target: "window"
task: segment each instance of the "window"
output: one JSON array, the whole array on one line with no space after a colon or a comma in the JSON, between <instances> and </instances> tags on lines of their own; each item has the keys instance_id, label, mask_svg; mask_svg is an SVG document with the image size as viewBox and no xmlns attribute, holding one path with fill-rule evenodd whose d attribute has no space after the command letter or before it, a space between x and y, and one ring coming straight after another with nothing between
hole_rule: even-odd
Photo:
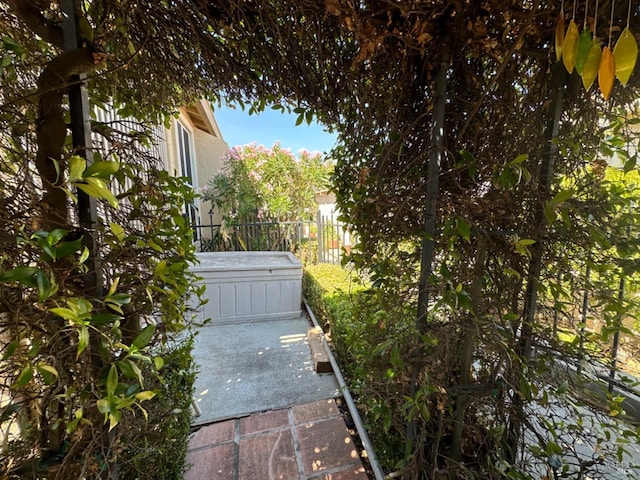
<instances>
[{"instance_id":1,"label":"window","mask_svg":"<svg viewBox=\"0 0 640 480\"><path fill-rule=\"evenodd\" d=\"M195 162L191 134L180 122L176 122L177 146L180 165L180 175L187 178L189 184L194 188L197 186L195 168ZM194 241L197 240L197 230L195 227L198 222L197 207L194 203L185 206L185 218L190 221L194 229Z\"/></svg>"}]
</instances>

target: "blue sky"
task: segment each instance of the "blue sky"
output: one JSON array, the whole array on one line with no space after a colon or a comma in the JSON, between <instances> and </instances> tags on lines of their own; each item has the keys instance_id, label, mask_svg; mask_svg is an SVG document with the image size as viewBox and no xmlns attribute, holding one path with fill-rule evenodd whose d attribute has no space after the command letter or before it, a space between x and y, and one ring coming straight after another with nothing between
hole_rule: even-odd
<instances>
[{"instance_id":1,"label":"blue sky","mask_svg":"<svg viewBox=\"0 0 640 480\"><path fill-rule=\"evenodd\" d=\"M231 148L237 145L243 145L254 142L270 148L276 141L280 141L281 146L289 149L294 153L304 148L310 151L328 152L334 146L336 135L325 132L322 126L314 122L309 126L304 122L296 128L295 123L297 118L297 114L285 114L268 108L260 114L248 115L248 106L244 111L240 108L218 107L216 104L214 114L223 137Z\"/></svg>"}]
</instances>

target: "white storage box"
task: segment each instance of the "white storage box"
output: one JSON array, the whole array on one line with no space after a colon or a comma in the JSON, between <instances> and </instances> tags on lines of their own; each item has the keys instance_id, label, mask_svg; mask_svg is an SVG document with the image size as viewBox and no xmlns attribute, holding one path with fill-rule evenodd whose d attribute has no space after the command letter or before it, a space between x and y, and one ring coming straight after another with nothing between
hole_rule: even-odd
<instances>
[{"instance_id":1,"label":"white storage box","mask_svg":"<svg viewBox=\"0 0 640 480\"><path fill-rule=\"evenodd\" d=\"M194 273L202 278L201 282L206 286L205 298L209 301L202 307L201 320L211 318L213 324L251 322L300 317L301 313L301 290L302 266L299 260L289 252L206 252L197 254L200 263L191 269Z\"/></svg>"}]
</instances>

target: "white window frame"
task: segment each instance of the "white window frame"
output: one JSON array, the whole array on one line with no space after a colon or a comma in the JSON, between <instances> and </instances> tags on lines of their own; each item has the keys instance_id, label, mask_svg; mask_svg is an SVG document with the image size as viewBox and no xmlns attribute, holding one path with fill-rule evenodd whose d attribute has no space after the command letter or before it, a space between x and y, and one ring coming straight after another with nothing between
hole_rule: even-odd
<instances>
[{"instance_id":1,"label":"white window frame","mask_svg":"<svg viewBox=\"0 0 640 480\"><path fill-rule=\"evenodd\" d=\"M189 127L180 120L175 120L175 130L177 161L180 176L187 178L191 186L195 191L198 187L197 183L198 175L197 177L196 159L194 139L194 133ZM200 222L199 208L200 206L197 197L192 204L185 206L185 214L187 221L188 219L195 228ZM194 241L198 240L198 230L194 228ZM188 164L185 162L188 155Z\"/></svg>"}]
</instances>

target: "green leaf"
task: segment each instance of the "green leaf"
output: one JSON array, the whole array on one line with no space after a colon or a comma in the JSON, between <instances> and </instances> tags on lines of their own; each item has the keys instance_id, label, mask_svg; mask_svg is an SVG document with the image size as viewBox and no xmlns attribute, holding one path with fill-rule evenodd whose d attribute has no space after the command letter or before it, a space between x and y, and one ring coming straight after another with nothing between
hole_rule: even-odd
<instances>
[{"instance_id":1,"label":"green leaf","mask_svg":"<svg viewBox=\"0 0 640 480\"><path fill-rule=\"evenodd\" d=\"M117 239L118 241L123 242L125 238L125 232L123 227L116 223L109 223L111 231Z\"/></svg>"},{"instance_id":2,"label":"green leaf","mask_svg":"<svg viewBox=\"0 0 640 480\"><path fill-rule=\"evenodd\" d=\"M20 411L22 407L21 403L10 403L4 407L0 407L0 424L1 424L9 420L15 413Z\"/></svg>"},{"instance_id":3,"label":"green leaf","mask_svg":"<svg viewBox=\"0 0 640 480\"><path fill-rule=\"evenodd\" d=\"M5 351L2 356L2 361L4 361L11 357L15 352L19 344L19 339L14 339L13 341L8 344Z\"/></svg>"},{"instance_id":4,"label":"green leaf","mask_svg":"<svg viewBox=\"0 0 640 480\"><path fill-rule=\"evenodd\" d=\"M558 386L557 391L558 394L562 394L568 391L568 387L569 385L567 380L565 380Z\"/></svg>"},{"instance_id":5,"label":"green leaf","mask_svg":"<svg viewBox=\"0 0 640 480\"><path fill-rule=\"evenodd\" d=\"M117 289L120 279L120 277L116 277L112 283L110 287L108 292L107 297L110 297L114 295Z\"/></svg>"},{"instance_id":6,"label":"green leaf","mask_svg":"<svg viewBox=\"0 0 640 480\"><path fill-rule=\"evenodd\" d=\"M89 166L83 174L83 178L93 177L105 180L107 180L114 174L119 170L120 166L118 162L104 161L98 161Z\"/></svg>"},{"instance_id":7,"label":"green leaf","mask_svg":"<svg viewBox=\"0 0 640 480\"><path fill-rule=\"evenodd\" d=\"M126 294L122 293L118 293L120 294L115 294L108 296L105 300L106 303L119 305L120 306L127 304L131 302L131 295Z\"/></svg>"},{"instance_id":8,"label":"green leaf","mask_svg":"<svg viewBox=\"0 0 640 480\"><path fill-rule=\"evenodd\" d=\"M562 455L563 451L561 446L552 441L547 442L546 451L547 454L551 454Z\"/></svg>"},{"instance_id":9,"label":"green leaf","mask_svg":"<svg viewBox=\"0 0 640 480\"><path fill-rule=\"evenodd\" d=\"M119 422L121 418L121 412L117 411L115 411L109 414L109 431L116 427Z\"/></svg>"},{"instance_id":10,"label":"green leaf","mask_svg":"<svg viewBox=\"0 0 640 480\"><path fill-rule=\"evenodd\" d=\"M623 168L625 173L627 173L635 169L637 162L637 155L633 155L629 157L629 158L625 163Z\"/></svg>"},{"instance_id":11,"label":"green leaf","mask_svg":"<svg viewBox=\"0 0 640 480\"><path fill-rule=\"evenodd\" d=\"M557 214L555 210L550 204L546 204L544 207L544 213L547 224L551 225L557 218Z\"/></svg>"},{"instance_id":12,"label":"green leaf","mask_svg":"<svg viewBox=\"0 0 640 480\"><path fill-rule=\"evenodd\" d=\"M141 384L142 380L142 373L139 367L135 363L128 359L124 359L126 360L117 361L116 364L119 369L125 377L138 380Z\"/></svg>"},{"instance_id":13,"label":"green leaf","mask_svg":"<svg viewBox=\"0 0 640 480\"><path fill-rule=\"evenodd\" d=\"M58 376L58 372L53 366L40 363L36 368L37 370L43 378L45 384L49 385L53 384Z\"/></svg>"},{"instance_id":14,"label":"green leaf","mask_svg":"<svg viewBox=\"0 0 640 480\"><path fill-rule=\"evenodd\" d=\"M108 414L111 410L111 404L108 399L100 399L96 402L97 404L98 409L101 413Z\"/></svg>"},{"instance_id":15,"label":"green leaf","mask_svg":"<svg viewBox=\"0 0 640 480\"><path fill-rule=\"evenodd\" d=\"M470 228L469 224L466 220L462 218L458 218L456 227L459 235L468 242L470 242Z\"/></svg>"},{"instance_id":16,"label":"green leaf","mask_svg":"<svg viewBox=\"0 0 640 480\"><path fill-rule=\"evenodd\" d=\"M578 73L578 74L582 75L585 64L587 60L589 51L593 43L592 36L591 32L587 29L582 31L579 37L578 46L578 50L577 55L575 61L575 69Z\"/></svg>"},{"instance_id":17,"label":"green leaf","mask_svg":"<svg viewBox=\"0 0 640 480\"><path fill-rule=\"evenodd\" d=\"M19 54L24 52L26 50L12 38L8 36L3 36L2 39L3 48L6 50L10 50L14 51Z\"/></svg>"},{"instance_id":18,"label":"green leaf","mask_svg":"<svg viewBox=\"0 0 640 480\"><path fill-rule=\"evenodd\" d=\"M527 246L532 245L536 243L536 241L531 239L522 239L518 241L517 240L516 244L522 246Z\"/></svg>"},{"instance_id":19,"label":"green leaf","mask_svg":"<svg viewBox=\"0 0 640 480\"><path fill-rule=\"evenodd\" d=\"M0 273L0 282L4 282L17 281L27 286L33 287L37 287L37 282L35 278L34 278L39 269L34 267L19 266L11 270Z\"/></svg>"},{"instance_id":20,"label":"green leaf","mask_svg":"<svg viewBox=\"0 0 640 480\"><path fill-rule=\"evenodd\" d=\"M572 197L574 193L574 189L568 189L558 192L550 201L550 203L554 204L558 204L562 203L566 201Z\"/></svg>"},{"instance_id":21,"label":"green leaf","mask_svg":"<svg viewBox=\"0 0 640 480\"><path fill-rule=\"evenodd\" d=\"M135 338L132 343L132 347L136 347L137 349L141 349L148 345L152 338L155 332L155 325L151 324L145 327Z\"/></svg>"},{"instance_id":22,"label":"green leaf","mask_svg":"<svg viewBox=\"0 0 640 480\"><path fill-rule=\"evenodd\" d=\"M57 244L59 242L67 235L68 231L63 229L56 229L52 231L46 236L46 240L48 244L52 246Z\"/></svg>"},{"instance_id":23,"label":"green leaf","mask_svg":"<svg viewBox=\"0 0 640 480\"><path fill-rule=\"evenodd\" d=\"M136 394L135 396L136 400L143 401L149 400L155 397L156 395L154 392L150 391L146 390L148 391L143 391Z\"/></svg>"},{"instance_id":24,"label":"green leaf","mask_svg":"<svg viewBox=\"0 0 640 480\"><path fill-rule=\"evenodd\" d=\"M74 412L74 419L70 422L67 424L66 431L67 434L72 434L75 429L78 423L82 420L83 416L83 410L84 409L80 408Z\"/></svg>"},{"instance_id":25,"label":"green leaf","mask_svg":"<svg viewBox=\"0 0 640 480\"><path fill-rule=\"evenodd\" d=\"M14 388L19 388L25 385L32 379L33 375L33 369L31 366L27 366L20 374L17 379L15 383L11 386Z\"/></svg>"},{"instance_id":26,"label":"green leaf","mask_svg":"<svg viewBox=\"0 0 640 480\"><path fill-rule=\"evenodd\" d=\"M299 126L300 125L304 122L305 118L305 117L304 113L300 113L302 114L299 114L296 120L295 125L295 126Z\"/></svg>"},{"instance_id":27,"label":"green leaf","mask_svg":"<svg viewBox=\"0 0 640 480\"><path fill-rule=\"evenodd\" d=\"M510 162L509 161L509 165L518 165L522 163L526 160L528 159L529 155L527 154L520 154Z\"/></svg>"},{"instance_id":28,"label":"green leaf","mask_svg":"<svg viewBox=\"0 0 640 480\"><path fill-rule=\"evenodd\" d=\"M77 350L76 360L80 355L87 347L89 343L89 333L87 325L82 325L79 332L78 351Z\"/></svg>"},{"instance_id":29,"label":"green leaf","mask_svg":"<svg viewBox=\"0 0 640 480\"><path fill-rule=\"evenodd\" d=\"M80 322L80 317L74 310L66 308L60 307L56 307L54 308L50 308L49 311L54 314L62 318L75 322Z\"/></svg>"},{"instance_id":30,"label":"green leaf","mask_svg":"<svg viewBox=\"0 0 640 480\"><path fill-rule=\"evenodd\" d=\"M69 182L75 182L80 179L81 179L86 168L86 160L79 156L72 156L69 160Z\"/></svg>"},{"instance_id":31,"label":"green leaf","mask_svg":"<svg viewBox=\"0 0 640 480\"><path fill-rule=\"evenodd\" d=\"M164 365L164 361L162 357L154 357L153 360L156 370L160 370Z\"/></svg>"},{"instance_id":32,"label":"green leaf","mask_svg":"<svg viewBox=\"0 0 640 480\"><path fill-rule=\"evenodd\" d=\"M69 256L79 251L82 247L82 237L75 240L62 242L57 245L55 249L55 258L64 258Z\"/></svg>"},{"instance_id":33,"label":"green leaf","mask_svg":"<svg viewBox=\"0 0 640 480\"><path fill-rule=\"evenodd\" d=\"M88 258L90 253L89 249L86 247L84 247L78 261L80 263L78 264L83 264Z\"/></svg>"},{"instance_id":34,"label":"green leaf","mask_svg":"<svg viewBox=\"0 0 640 480\"><path fill-rule=\"evenodd\" d=\"M36 280L38 291L38 300L41 302L48 298L51 290L51 286L49 280L45 274L40 269L36 274Z\"/></svg>"},{"instance_id":35,"label":"green leaf","mask_svg":"<svg viewBox=\"0 0 640 480\"><path fill-rule=\"evenodd\" d=\"M87 318L89 313L93 310L93 306L91 302L84 298L69 298L67 301L68 306L76 311L83 318Z\"/></svg>"},{"instance_id":36,"label":"green leaf","mask_svg":"<svg viewBox=\"0 0 640 480\"><path fill-rule=\"evenodd\" d=\"M531 255L527 247L536 243L535 240L529 239L522 239L515 242L514 247L515 252L525 256L530 257Z\"/></svg>"},{"instance_id":37,"label":"green leaf","mask_svg":"<svg viewBox=\"0 0 640 480\"><path fill-rule=\"evenodd\" d=\"M84 182L79 181L75 183L76 186L90 196L100 199L104 199L108 201L113 208L117 207L118 201L110 190L106 186L103 181L97 178L91 177L89 178L83 178Z\"/></svg>"},{"instance_id":38,"label":"green leaf","mask_svg":"<svg viewBox=\"0 0 640 480\"><path fill-rule=\"evenodd\" d=\"M93 325L102 325L112 323L116 321L125 318L121 315L110 313L97 313L99 314L94 314L90 317L89 322Z\"/></svg>"},{"instance_id":39,"label":"green leaf","mask_svg":"<svg viewBox=\"0 0 640 480\"><path fill-rule=\"evenodd\" d=\"M107 394L110 398L114 395L118 384L118 374L117 369L115 364L112 364L109 370L107 378L106 387Z\"/></svg>"}]
</instances>

